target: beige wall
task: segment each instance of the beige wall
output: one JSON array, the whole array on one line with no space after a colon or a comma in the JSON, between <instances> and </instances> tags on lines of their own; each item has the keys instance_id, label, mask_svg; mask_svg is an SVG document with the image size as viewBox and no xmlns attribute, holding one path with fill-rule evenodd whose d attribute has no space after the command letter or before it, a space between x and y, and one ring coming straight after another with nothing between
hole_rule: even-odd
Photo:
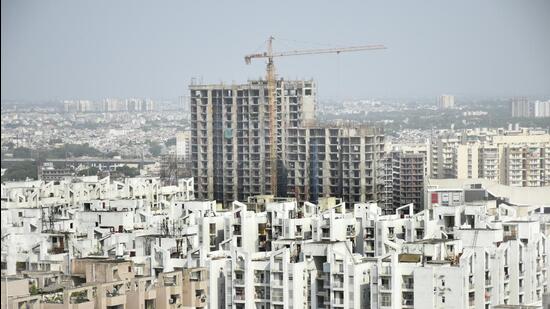
<instances>
[{"instance_id":1,"label":"beige wall","mask_svg":"<svg viewBox=\"0 0 550 309\"><path fill-rule=\"evenodd\" d=\"M131 279L135 277L133 269L133 261L115 262L111 263L100 259L76 259L72 261L72 273L75 275L81 276L86 278L86 282L108 282Z\"/></svg>"},{"instance_id":2,"label":"beige wall","mask_svg":"<svg viewBox=\"0 0 550 309\"><path fill-rule=\"evenodd\" d=\"M208 272L206 268L196 268L194 269L188 269L184 270L183 277L183 284L182 303L184 307L195 308L203 307L207 307L208 303L207 294L208 296ZM202 295L197 298L197 294ZM201 299L205 299L204 303Z\"/></svg>"},{"instance_id":3,"label":"beige wall","mask_svg":"<svg viewBox=\"0 0 550 309\"><path fill-rule=\"evenodd\" d=\"M6 278L2 278L1 285L1 308L3 309L8 308L7 297L5 296L12 297L24 297L30 295L29 290L29 279L9 280L6 282Z\"/></svg>"}]
</instances>

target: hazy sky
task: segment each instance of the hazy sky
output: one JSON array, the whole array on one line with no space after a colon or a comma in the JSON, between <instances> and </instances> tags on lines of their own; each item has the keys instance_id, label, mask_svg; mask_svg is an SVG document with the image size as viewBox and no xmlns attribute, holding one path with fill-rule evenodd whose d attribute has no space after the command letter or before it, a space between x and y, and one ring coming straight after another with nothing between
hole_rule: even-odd
<instances>
[{"instance_id":1,"label":"hazy sky","mask_svg":"<svg viewBox=\"0 0 550 309\"><path fill-rule=\"evenodd\" d=\"M450 93L459 96L510 96L519 95L550 96L550 0L442 1L240 1L151 1L1 0L1 99L47 99L121 97L175 98L186 93L191 77L202 77L204 82L241 82L264 75L264 64L261 60L245 66L243 55L260 50L262 44L271 33L277 38L275 50L383 43L389 50L332 55L319 55L292 57L276 60L278 75L287 78L314 78L318 83L319 97L392 97L435 96L442 93Z\"/></svg>"}]
</instances>

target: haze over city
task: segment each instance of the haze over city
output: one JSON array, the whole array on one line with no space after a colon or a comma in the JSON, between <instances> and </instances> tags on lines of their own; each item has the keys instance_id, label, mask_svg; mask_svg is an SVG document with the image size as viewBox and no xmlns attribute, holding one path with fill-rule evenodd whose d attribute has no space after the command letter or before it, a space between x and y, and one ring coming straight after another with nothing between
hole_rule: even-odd
<instances>
[{"instance_id":1,"label":"haze over city","mask_svg":"<svg viewBox=\"0 0 550 309\"><path fill-rule=\"evenodd\" d=\"M550 2L543 0L527 1L431 1L409 2L387 1L352 1L341 3L325 1L283 1L268 5L252 1L163 1L159 2L135 1L14 1L2 0L2 67L1 100L44 100L135 96L172 99L184 94L192 77L202 78L204 82L241 82L263 76L263 65L259 62L249 66L244 65L243 56L258 49L271 34L275 37L274 50L285 50L371 44L376 43L384 44L389 48L383 51L277 59L278 75L285 78L315 78L320 87L319 98L410 97L434 97L441 93L452 93L458 96L472 97L525 96L548 95L550 91L550 35Z\"/></svg>"},{"instance_id":2,"label":"haze over city","mask_svg":"<svg viewBox=\"0 0 550 309\"><path fill-rule=\"evenodd\" d=\"M0 234L1 309L272 309L301 308L346 309L550 309L550 4L549 0L426 1L164 1L2 0L1 49Z\"/></svg>"}]
</instances>

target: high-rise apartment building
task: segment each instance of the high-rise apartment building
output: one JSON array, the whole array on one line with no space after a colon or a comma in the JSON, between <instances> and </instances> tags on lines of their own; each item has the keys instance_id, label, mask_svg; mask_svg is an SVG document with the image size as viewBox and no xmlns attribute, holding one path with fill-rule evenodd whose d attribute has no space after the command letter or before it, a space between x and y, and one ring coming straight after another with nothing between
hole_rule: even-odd
<instances>
[{"instance_id":1,"label":"high-rise apartment building","mask_svg":"<svg viewBox=\"0 0 550 309\"><path fill-rule=\"evenodd\" d=\"M478 178L492 180L501 184L513 186L545 186L550 185L550 134L543 132L520 130L498 130L475 131L446 132L431 139L430 144L430 177L436 179L454 178L465 179L474 179Z\"/></svg>"},{"instance_id":2,"label":"high-rise apartment building","mask_svg":"<svg viewBox=\"0 0 550 309\"><path fill-rule=\"evenodd\" d=\"M511 109L512 117L527 117L531 114L530 109L529 102L527 98L521 97L517 98L514 98L511 102Z\"/></svg>"},{"instance_id":3,"label":"high-rise apartment building","mask_svg":"<svg viewBox=\"0 0 550 309\"><path fill-rule=\"evenodd\" d=\"M277 121L274 145L269 144L271 132L269 120L268 90L266 81L253 81L240 85L190 85L191 124L191 148L192 171L195 178L198 198L215 199L224 203L235 200L242 200L249 196L256 195L273 194L281 196L286 194L284 167L287 155L286 148L286 136L288 128L299 128L313 121L316 96L316 90L314 81L293 81L279 80L276 87ZM276 147L278 167L281 171L278 175L278 192L272 192L270 180L271 176L269 157L271 147Z\"/></svg>"},{"instance_id":4,"label":"high-rise apartment building","mask_svg":"<svg viewBox=\"0 0 550 309\"><path fill-rule=\"evenodd\" d=\"M460 142L459 138L452 134L442 134L430 139L430 148L429 153L431 165L430 170L430 177L442 179L447 178L457 178L456 169L456 158L457 148Z\"/></svg>"},{"instance_id":5,"label":"high-rise apartment building","mask_svg":"<svg viewBox=\"0 0 550 309\"><path fill-rule=\"evenodd\" d=\"M381 190L378 196L379 203L385 213L394 213L397 208L412 203L414 206L415 211L420 211L424 206L423 198L424 192L424 184L426 173L426 154L412 149L405 149L395 148L386 154L383 160L379 165L380 173L378 177L381 184Z\"/></svg>"},{"instance_id":6,"label":"high-rise apartment building","mask_svg":"<svg viewBox=\"0 0 550 309\"><path fill-rule=\"evenodd\" d=\"M64 110L66 113L73 112L90 112L94 110L93 102L92 102L88 100L66 100L62 103L64 103Z\"/></svg>"},{"instance_id":7,"label":"high-rise apartment building","mask_svg":"<svg viewBox=\"0 0 550 309\"><path fill-rule=\"evenodd\" d=\"M189 131L186 131L182 132L178 132L176 135L176 150L175 152L176 156L184 160L188 160L190 157L190 150L191 132Z\"/></svg>"},{"instance_id":8,"label":"high-rise apartment building","mask_svg":"<svg viewBox=\"0 0 550 309\"><path fill-rule=\"evenodd\" d=\"M550 100L544 101L537 100L535 101L530 101L526 98L516 98L511 101L511 111L512 117L535 118L543 118L550 117Z\"/></svg>"},{"instance_id":9,"label":"high-rise apartment building","mask_svg":"<svg viewBox=\"0 0 550 309\"><path fill-rule=\"evenodd\" d=\"M253 81L243 85L191 85L191 158L197 193L199 198L215 199L225 204L235 200L245 200L248 196L271 194L278 196L292 196L304 201L333 196L341 198L347 202L363 202L377 199L378 185L376 173L377 164L384 152L384 137L382 129L371 127L320 127L315 125L314 110L316 98L316 89L313 81L289 81L279 80L277 86L277 130L276 134L277 172L277 192L271 190L270 143L269 110L266 81Z\"/></svg>"},{"instance_id":10,"label":"high-rise apartment building","mask_svg":"<svg viewBox=\"0 0 550 309\"><path fill-rule=\"evenodd\" d=\"M536 118L546 118L550 117L550 100L544 101L540 101L536 100L538 101L533 102L533 116Z\"/></svg>"},{"instance_id":11,"label":"high-rise apartment building","mask_svg":"<svg viewBox=\"0 0 550 309\"><path fill-rule=\"evenodd\" d=\"M442 95L440 96L439 96L437 101L439 109L446 109L453 108L454 106L454 96L452 95Z\"/></svg>"},{"instance_id":12,"label":"high-rise apartment building","mask_svg":"<svg viewBox=\"0 0 550 309\"><path fill-rule=\"evenodd\" d=\"M300 200L310 200L316 202L319 197L336 196L349 203L354 202L362 202L375 200L379 191L377 176L377 164L384 154L384 137L383 132L380 128L366 127L313 127L309 128L290 128L287 133L287 163L285 167L287 176L287 194Z\"/></svg>"},{"instance_id":13,"label":"high-rise apartment building","mask_svg":"<svg viewBox=\"0 0 550 309\"><path fill-rule=\"evenodd\" d=\"M511 145L504 148L503 155L504 175L502 176L504 184L512 186L533 187L550 185L550 143L543 144L517 145Z\"/></svg>"}]
</instances>

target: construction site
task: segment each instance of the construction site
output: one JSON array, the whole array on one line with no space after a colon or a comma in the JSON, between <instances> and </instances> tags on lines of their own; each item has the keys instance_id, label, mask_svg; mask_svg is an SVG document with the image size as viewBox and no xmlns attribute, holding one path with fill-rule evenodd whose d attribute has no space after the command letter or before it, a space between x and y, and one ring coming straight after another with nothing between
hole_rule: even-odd
<instances>
[{"instance_id":1,"label":"construction site","mask_svg":"<svg viewBox=\"0 0 550 309\"><path fill-rule=\"evenodd\" d=\"M249 196L272 195L280 197L294 197L300 201L316 201L321 197L335 197L350 203L372 201L377 199L378 188L376 163L384 154L384 129L372 127L354 127L318 125L315 119L317 96L316 83L312 80L286 80L277 76L273 58L292 56L320 54L333 54L384 49L384 45L373 45L337 48L298 50L283 52L273 52L274 37L267 39L267 51L245 56L245 61L248 65L255 59L267 59L266 78L261 80L251 80L244 84L190 84L191 136L191 149L192 175L195 179L195 190L199 199L214 199L226 205L234 200L246 200Z\"/></svg>"}]
</instances>

